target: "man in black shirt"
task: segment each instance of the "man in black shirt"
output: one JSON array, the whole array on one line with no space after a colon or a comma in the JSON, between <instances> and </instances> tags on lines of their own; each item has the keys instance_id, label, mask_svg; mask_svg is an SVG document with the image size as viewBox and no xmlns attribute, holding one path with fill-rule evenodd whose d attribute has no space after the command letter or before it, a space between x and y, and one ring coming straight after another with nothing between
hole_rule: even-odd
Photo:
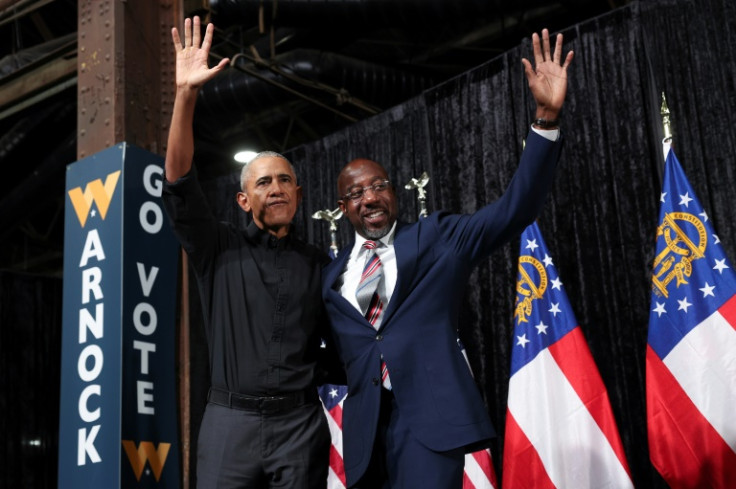
<instances>
[{"instance_id":1,"label":"man in black shirt","mask_svg":"<svg viewBox=\"0 0 736 489\"><path fill-rule=\"evenodd\" d=\"M292 236L289 230L302 194L291 165L283 156L272 152L262 152L243 169L237 203L253 217L245 232L215 220L208 208L193 167L193 115L198 89L227 65L227 58L211 69L206 65L214 26L208 25L200 47L200 18L185 21L183 46L176 27L171 31L176 53L176 92L165 165L164 205L173 227L196 272L202 300L210 358L211 387L198 441L197 479L199 488L233 487L325 488L331 436L315 389L315 370L321 337L327 338L325 316L320 294L321 268L329 260L324 253Z\"/></svg>"}]
</instances>

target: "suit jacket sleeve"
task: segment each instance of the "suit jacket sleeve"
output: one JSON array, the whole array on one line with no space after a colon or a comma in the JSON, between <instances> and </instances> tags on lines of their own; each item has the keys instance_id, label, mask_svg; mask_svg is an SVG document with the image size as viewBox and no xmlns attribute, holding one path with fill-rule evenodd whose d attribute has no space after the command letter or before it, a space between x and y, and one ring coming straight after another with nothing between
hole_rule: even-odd
<instances>
[{"instance_id":1,"label":"suit jacket sleeve","mask_svg":"<svg viewBox=\"0 0 736 489\"><path fill-rule=\"evenodd\" d=\"M456 254L466 256L471 267L476 265L478 261L488 256L490 252L521 232L534 221L541 211L552 184L562 144L561 140L551 141L530 130L518 169L502 196L497 200L487 205L470 215L440 215L436 221L439 234L450 243Z\"/></svg>"}]
</instances>

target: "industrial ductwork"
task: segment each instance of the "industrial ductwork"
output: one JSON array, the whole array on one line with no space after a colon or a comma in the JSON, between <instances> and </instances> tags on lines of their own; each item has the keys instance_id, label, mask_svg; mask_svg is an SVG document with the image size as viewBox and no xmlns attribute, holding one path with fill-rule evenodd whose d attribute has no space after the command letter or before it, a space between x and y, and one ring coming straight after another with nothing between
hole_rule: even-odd
<instances>
[{"instance_id":1,"label":"industrial ductwork","mask_svg":"<svg viewBox=\"0 0 736 489\"><path fill-rule=\"evenodd\" d=\"M369 112L374 112L373 107L383 109L393 105L433 85L434 80L395 69L332 53L303 49L298 49L278 56L273 60L256 63L249 62L240 57L233 67L202 88L198 108L211 115L240 114L276 106L298 97L297 92L307 100L324 102L333 106L350 105Z\"/></svg>"},{"instance_id":2,"label":"industrial ductwork","mask_svg":"<svg viewBox=\"0 0 736 489\"><path fill-rule=\"evenodd\" d=\"M489 0L210 0L213 22L221 28L242 23L255 24L260 15L259 10L263 9L265 20L277 19L280 26L307 27L315 24L340 26L347 18L355 25L369 25L373 27L399 27L429 25L466 18L476 18L498 9L497 3Z\"/></svg>"}]
</instances>

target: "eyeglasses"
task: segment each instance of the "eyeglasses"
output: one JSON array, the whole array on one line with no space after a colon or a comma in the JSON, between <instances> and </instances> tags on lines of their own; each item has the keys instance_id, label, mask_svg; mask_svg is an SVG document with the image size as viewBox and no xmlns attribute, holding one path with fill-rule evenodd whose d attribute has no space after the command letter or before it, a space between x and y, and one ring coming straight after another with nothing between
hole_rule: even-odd
<instances>
[{"instance_id":1,"label":"eyeglasses","mask_svg":"<svg viewBox=\"0 0 736 489\"><path fill-rule=\"evenodd\" d=\"M390 185L390 181L386 179L382 179L374 182L374 183L368 186L355 188L342 197L345 200L350 200L356 203L362 200L364 195L367 190L372 190L376 194L381 193L388 189Z\"/></svg>"}]
</instances>

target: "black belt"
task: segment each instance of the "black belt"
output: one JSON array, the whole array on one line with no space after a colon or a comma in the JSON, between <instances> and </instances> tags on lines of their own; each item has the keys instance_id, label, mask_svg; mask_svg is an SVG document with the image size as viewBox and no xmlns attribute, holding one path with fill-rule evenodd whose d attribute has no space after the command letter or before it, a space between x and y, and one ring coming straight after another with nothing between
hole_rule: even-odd
<instances>
[{"instance_id":1,"label":"black belt","mask_svg":"<svg viewBox=\"0 0 736 489\"><path fill-rule=\"evenodd\" d=\"M286 411L307 403L317 402L318 398L316 388L306 389L306 390L282 394L275 396L266 396L260 397L230 392L219 388L211 387L208 396L208 401L215 404L235 409L260 413L263 414L273 414Z\"/></svg>"}]
</instances>

